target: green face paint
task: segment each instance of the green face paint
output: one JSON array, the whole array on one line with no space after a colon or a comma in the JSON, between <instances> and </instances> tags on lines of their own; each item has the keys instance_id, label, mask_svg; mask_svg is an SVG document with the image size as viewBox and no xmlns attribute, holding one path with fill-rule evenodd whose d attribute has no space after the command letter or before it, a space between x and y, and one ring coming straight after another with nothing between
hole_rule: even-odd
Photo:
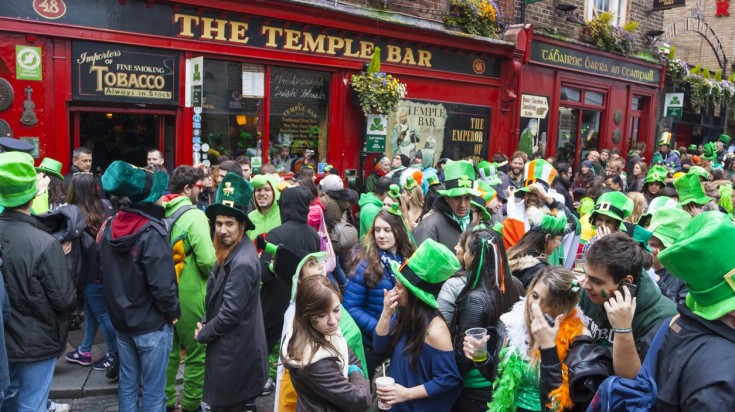
<instances>
[{"instance_id":1,"label":"green face paint","mask_svg":"<svg viewBox=\"0 0 735 412\"><path fill-rule=\"evenodd\" d=\"M603 289L600 294L603 298L606 298L607 296L607 292Z\"/></svg>"}]
</instances>

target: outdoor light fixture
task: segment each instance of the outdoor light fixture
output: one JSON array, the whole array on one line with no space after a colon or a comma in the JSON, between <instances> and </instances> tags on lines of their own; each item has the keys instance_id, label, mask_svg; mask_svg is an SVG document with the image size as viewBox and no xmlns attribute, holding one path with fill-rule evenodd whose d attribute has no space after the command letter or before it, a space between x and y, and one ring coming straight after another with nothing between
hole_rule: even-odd
<instances>
[{"instance_id":1,"label":"outdoor light fixture","mask_svg":"<svg viewBox=\"0 0 735 412\"><path fill-rule=\"evenodd\" d=\"M578 16L569 14L571 15L569 15L566 16L566 21L572 23L577 24L581 26L585 26L588 24L583 20L578 17Z\"/></svg>"},{"instance_id":2,"label":"outdoor light fixture","mask_svg":"<svg viewBox=\"0 0 735 412\"><path fill-rule=\"evenodd\" d=\"M650 30L645 33L646 36L650 38L655 38L665 33L665 31L661 30Z\"/></svg>"},{"instance_id":3,"label":"outdoor light fixture","mask_svg":"<svg viewBox=\"0 0 735 412\"><path fill-rule=\"evenodd\" d=\"M569 13L577 9L577 6L569 4L560 3L555 5L555 8L560 11L568 14Z\"/></svg>"},{"instance_id":4,"label":"outdoor light fixture","mask_svg":"<svg viewBox=\"0 0 735 412\"><path fill-rule=\"evenodd\" d=\"M565 15L565 21L583 26L587 26L585 22L573 13L577 8L577 6L569 4L560 3L555 5L555 7L557 10Z\"/></svg>"}]
</instances>

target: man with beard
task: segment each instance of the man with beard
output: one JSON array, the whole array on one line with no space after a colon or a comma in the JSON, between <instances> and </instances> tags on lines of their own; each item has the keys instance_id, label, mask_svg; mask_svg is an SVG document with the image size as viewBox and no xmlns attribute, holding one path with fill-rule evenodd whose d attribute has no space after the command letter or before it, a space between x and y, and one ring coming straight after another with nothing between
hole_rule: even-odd
<instances>
[{"instance_id":1,"label":"man with beard","mask_svg":"<svg viewBox=\"0 0 735 412\"><path fill-rule=\"evenodd\" d=\"M259 294L260 266L256 250L252 242L248 240L243 241L245 230L253 228L246 213L253 191L251 184L234 173L228 173L218 187L216 202L207 208L205 213L215 227L214 243L216 262L211 272L207 286L204 322L197 325L195 336L197 341L206 345L203 400L209 404L212 411L256 411L255 400L262 390L267 378L267 356L265 334Z\"/></svg>"},{"instance_id":2,"label":"man with beard","mask_svg":"<svg viewBox=\"0 0 735 412\"><path fill-rule=\"evenodd\" d=\"M252 241L259 235L267 233L274 228L281 224L281 219L280 208L278 202L280 195L278 188L278 178L270 174L265 175L257 175L252 178L252 183L254 190L255 209L248 214L248 218L252 224L253 229L247 231L247 235Z\"/></svg>"},{"instance_id":3,"label":"man with beard","mask_svg":"<svg viewBox=\"0 0 735 412\"><path fill-rule=\"evenodd\" d=\"M215 260L214 248L210 236L209 224L205 214L194 206L202 186L202 171L186 164L176 168L171 175L169 186L172 194L164 197L165 218L169 223L170 243L174 251L174 258L179 288L179 299L182 313L181 318L174 327L172 350L168 362L166 391L167 401L167 409L173 410L176 403L176 377L181 361L179 347L186 350L182 407L182 411L199 411L201 404L206 346L198 343L194 338L195 327L204 314L205 296L208 276Z\"/></svg>"},{"instance_id":4,"label":"man with beard","mask_svg":"<svg viewBox=\"0 0 735 412\"><path fill-rule=\"evenodd\" d=\"M672 134L668 132L664 132L661 137L659 141L659 151L660 157L663 162L664 166L672 172L677 172L681 171L681 164L680 159L677 153L671 151L670 146ZM657 156L655 156L652 160L651 166L653 166Z\"/></svg>"},{"instance_id":5,"label":"man with beard","mask_svg":"<svg viewBox=\"0 0 735 412\"><path fill-rule=\"evenodd\" d=\"M501 190L505 193L510 186L513 190L524 187L524 174L523 174L525 165L528 161L528 155L522 151L516 151L512 156L509 165L509 169L507 174L501 176Z\"/></svg>"}]
</instances>

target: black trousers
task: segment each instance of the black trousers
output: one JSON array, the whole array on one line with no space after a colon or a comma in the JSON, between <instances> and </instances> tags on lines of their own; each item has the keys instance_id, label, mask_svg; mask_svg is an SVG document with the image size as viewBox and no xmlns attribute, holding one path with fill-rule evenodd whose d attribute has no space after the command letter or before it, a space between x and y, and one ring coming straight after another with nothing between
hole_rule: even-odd
<instances>
[{"instance_id":1,"label":"black trousers","mask_svg":"<svg viewBox=\"0 0 735 412\"><path fill-rule=\"evenodd\" d=\"M487 404L492 400L492 387L489 386L485 388L463 388L462 393L461 393L452 410L454 412L486 412L488 408Z\"/></svg>"}]
</instances>

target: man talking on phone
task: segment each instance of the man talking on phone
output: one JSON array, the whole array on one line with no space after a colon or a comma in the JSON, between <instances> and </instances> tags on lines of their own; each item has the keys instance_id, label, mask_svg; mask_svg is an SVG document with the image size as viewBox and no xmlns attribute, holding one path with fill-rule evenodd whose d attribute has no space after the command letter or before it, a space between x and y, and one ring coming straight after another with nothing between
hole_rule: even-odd
<instances>
[{"instance_id":1,"label":"man talking on phone","mask_svg":"<svg viewBox=\"0 0 735 412\"><path fill-rule=\"evenodd\" d=\"M643 262L648 252L627 234L620 232L604 235L592 245L587 252L584 266L585 274L581 283L583 290L579 304L588 318L587 327L599 345L612 347L614 374L626 378L632 378L637 375L648 347L643 339L650 330L667 318L677 313L675 304L663 296L655 283L643 270Z\"/></svg>"}]
</instances>

